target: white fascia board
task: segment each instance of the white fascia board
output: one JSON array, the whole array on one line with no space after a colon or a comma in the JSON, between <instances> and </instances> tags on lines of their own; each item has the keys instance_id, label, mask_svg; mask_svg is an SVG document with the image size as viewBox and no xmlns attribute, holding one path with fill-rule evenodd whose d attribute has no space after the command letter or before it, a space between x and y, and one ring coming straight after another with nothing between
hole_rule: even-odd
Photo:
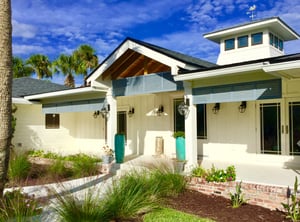
<instances>
[{"instance_id":1,"label":"white fascia board","mask_svg":"<svg viewBox=\"0 0 300 222\"><path fill-rule=\"evenodd\" d=\"M15 104L39 104L39 102L32 102L27 100L23 98L12 98L12 103Z\"/></svg>"},{"instance_id":2,"label":"white fascia board","mask_svg":"<svg viewBox=\"0 0 300 222\"><path fill-rule=\"evenodd\" d=\"M97 68L97 69L87 80L87 82L92 82L98 78L100 76L101 76L104 71L108 68L123 54L124 54L129 47L128 46L128 40L107 59L101 66Z\"/></svg>"},{"instance_id":3,"label":"white fascia board","mask_svg":"<svg viewBox=\"0 0 300 222\"><path fill-rule=\"evenodd\" d=\"M91 87L86 87L84 88L69 89L67 90L59 91L47 93L45 93L28 96L23 97L27 100L32 100L49 98L60 97L60 96L73 95L85 94L85 93L97 91L102 92L107 92L107 89L98 89Z\"/></svg>"},{"instance_id":4,"label":"white fascia board","mask_svg":"<svg viewBox=\"0 0 300 222\"><path fill-rule=\"evenodd\" d=\"M262 63L254 63L256 64L251 64L240 66L231 67L225 68L216 69L205 71L196 71L192 73L181 75L174 76L175 81L181 81L192 80L208 78L216 77L221 76L231 75L233 74L247 72L256 70L260 70L263 68L264 64Z\"/></svg>"},{"instance_id":5,"label":"white fascia board","mask_svg":"<svg viewBox=\"0 0 300 222\"><path fill-rule=\"evenodd\" d=\"M281 63L270 64L264 67L263 70L266 72L273 72L285 70L294 69L298 69L300 68L300 64L299 60L295 60L297 61L292 61Z\"/></svg>"}]
</instances>

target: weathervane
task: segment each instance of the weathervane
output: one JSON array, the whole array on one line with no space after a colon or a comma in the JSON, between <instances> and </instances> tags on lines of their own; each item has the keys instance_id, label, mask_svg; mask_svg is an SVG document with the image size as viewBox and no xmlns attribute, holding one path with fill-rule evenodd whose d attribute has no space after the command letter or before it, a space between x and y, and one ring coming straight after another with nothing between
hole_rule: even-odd
<instances>
[{"instance_id":1,"label":"weathervane","mask_svg":"<svg viewBox=\"0 0 300 222\"><path fill-rule=\"evenodd\" d=\"M249 18L250 17L252 21L253 21L256 16L255 14L256 6L257 5L253 5L252 7L251 5L247 13L249 15L250 14Z\"/></svg>"}]
</instances>

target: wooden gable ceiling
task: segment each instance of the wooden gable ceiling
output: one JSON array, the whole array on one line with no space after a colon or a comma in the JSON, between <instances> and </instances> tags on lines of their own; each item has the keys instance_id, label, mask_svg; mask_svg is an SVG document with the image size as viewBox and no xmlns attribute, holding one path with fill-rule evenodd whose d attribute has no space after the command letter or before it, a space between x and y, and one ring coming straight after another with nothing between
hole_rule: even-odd
<instances>
[{"instance_id":1,"label":"wooden gable ceiling","mask_svg":"<svg viewBox=\"0 0 300 222\"><path fill-rule=\"evenodd\" d=\"M130 49L129 49L119 58L106 70L104 72L102 75L103 80L109 80L107 79L114 80L129 77L144 75L152 73L171 71L171 68L153 59L147 57Z\"/></svg>"}]
</instances>

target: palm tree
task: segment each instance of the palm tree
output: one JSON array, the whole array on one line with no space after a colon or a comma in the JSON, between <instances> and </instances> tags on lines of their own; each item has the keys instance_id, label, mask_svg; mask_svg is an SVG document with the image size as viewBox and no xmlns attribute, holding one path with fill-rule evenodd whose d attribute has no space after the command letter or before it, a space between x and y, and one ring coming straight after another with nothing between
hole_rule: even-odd
<instances>
[{"instance_id":1,"label":"palm tree","mask_svg":"<svg viewBox=\"0 0 300 222\"><path fill-rule=\"evenodd\" d=\"M74 58L72 55L61 54L53 63L52 65L54 69L54 72L59 72L63 73L66 77L64 83L65 85L73 88L75 87L75 83L74 76L76 68Z\"/></svg>"},{"instance_id":2,"label":"palm tree","mask_svg":"<svg viewBox=\"0 0 300 222\"><path fill-rule=\"evenodd\" d=\"M38 79L47 78L52 78L51 66L51 62L49 60L47 56L39 54L34 54L36 55L32 55L27 61L27 65L28 63L33 70L34 70L37 75Z\"/></svg>"},{"instance_id":3,"label":"palm tree","mask_svg":"<svg viewBox=\"0 0 300 222\"><path fill-rule=\"evenodd\" d=\"M85 44L80 46L79 47L79 48L73 52L73 55L77 65L76 66L76 73L78 74L82 74L86 79L87 74L93 69L97 67L98 63L98 58L95 53L97 52L90 46Z\"/></svg>"},{"instance_id":4,"label":"palm tree","mask_svg":"<svg viewBox=\"0 0 300 222\"><path fill-rule=\"evenodd\" d=\"M6 181L7 181L7 175L8 165L10 153L10 149L12 133L12 126L11 122L12 112L12 31L11 14L12 16L11 7L11 0L0 0L0 60L0 120L1 125L0 126L0 197L2 197Z\"/></svg>"},{"instance_id":5,"label":"palm tree","mask_svg":"<svg viewBox=\"0 0 300 222\"><path fill-rule=\"evenodd\" d=\"M13 78L26 77L31 75L34 71L32 68L25 63L24 62L21 58L17 57L13 57L12 64L13 62L13 68L12 66L13 72Z\"/></svg>"}]
</instances>

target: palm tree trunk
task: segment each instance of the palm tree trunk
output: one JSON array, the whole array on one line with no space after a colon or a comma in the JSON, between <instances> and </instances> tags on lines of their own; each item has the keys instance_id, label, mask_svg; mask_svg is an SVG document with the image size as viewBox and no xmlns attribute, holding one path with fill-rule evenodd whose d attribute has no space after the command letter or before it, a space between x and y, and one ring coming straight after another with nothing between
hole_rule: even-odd
<instances>
[{"instance_id":1,"label":"palm tree trunk","mask_svg":"<svg viewBox=\"0 0 300 222\"><path fill-rule=\"evenodd\" d=\"M9 158L11 141L11 125L12 103L12 38L12 34L11 11L11 0L0 0L0 60L0 124L0 188L0 197L2 197L4 188L7 181L7 175Z\"/></svg>"}]
</instances>

